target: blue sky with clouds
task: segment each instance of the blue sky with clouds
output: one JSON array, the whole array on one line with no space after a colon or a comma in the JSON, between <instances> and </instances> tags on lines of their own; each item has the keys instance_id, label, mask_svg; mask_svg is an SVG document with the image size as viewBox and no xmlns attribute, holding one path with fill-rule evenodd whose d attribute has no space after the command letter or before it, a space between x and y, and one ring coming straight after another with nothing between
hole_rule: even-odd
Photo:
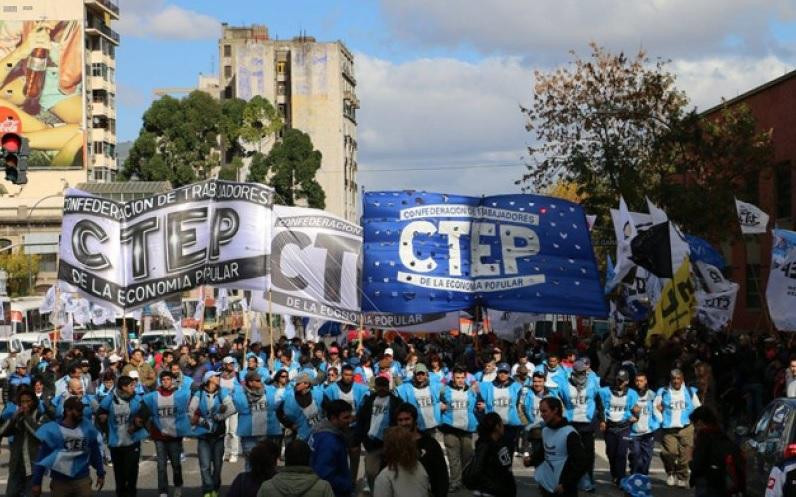
<instances>
[{"instance_id":1,"label":"blue sky with clouds","mask_svg":"<svg viewBox=\"0 0 796 497\"><path fill-rule=\"evenodd\" d=\"M491 194L518 191L513 181L523 173L522 159L528 138L518 106L531 100L534 70L548 70L567 62L570 48L586 55L591 40L615 50L634 51L643 47L652 55L672 59L670 67L695 106L706 108L796 68L796 3L791 0L579 0L396 0L173 0L120 0L121 19L115 26L123 38L117 53L118 132L120 141L136 138L142 114L151 102L153 88L195 86L198 74L217 71L217 44L221 21L233 25L266 24L272 37L290 38L303 31L321 41L342 40L356 55L357 90L362 106L358 114L360 182L369 189L414 188L468 194Z\"/></svg>"}]
</instances>

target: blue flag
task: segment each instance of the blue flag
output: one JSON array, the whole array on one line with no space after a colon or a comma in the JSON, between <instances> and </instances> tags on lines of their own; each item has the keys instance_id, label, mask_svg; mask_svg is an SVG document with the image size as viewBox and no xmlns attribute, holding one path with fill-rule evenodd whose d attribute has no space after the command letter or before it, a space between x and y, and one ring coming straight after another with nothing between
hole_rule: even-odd
<instances>
[{"instance_id":1,"label":"blue flag","mask_svg":"<svg viewBox=\"0 0 796 497\"><path fill-rule=\"evenodd\" d=\"M690 257L693 262L701 261L721 269L725 268L727 264L722 254L710 245L710 243L703 239L692 235L685 235L685 237L690 249Z\"/></svg>"},{"instance_id":2,"label":"blue flag","mask_svg":"<svg viewBox=\"0 0 796 497\"><path fill-rule=\"evenodd\" d=\"M363 311L402 313L431 313L461 310L479 304L495 310L592 316L606 316L607 312L584 212L579 205L562 199L535 195L502 195L483 198L407 191L403 192L369 192L364 195L363 226L364 230Z\"/></svg>"}]
</instances>

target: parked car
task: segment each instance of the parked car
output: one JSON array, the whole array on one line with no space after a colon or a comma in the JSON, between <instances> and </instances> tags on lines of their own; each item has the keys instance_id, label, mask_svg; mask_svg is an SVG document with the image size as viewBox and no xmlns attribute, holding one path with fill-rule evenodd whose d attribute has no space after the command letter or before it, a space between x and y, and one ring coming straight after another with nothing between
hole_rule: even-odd
<instances>
[{"instance_id":1,"label":"parked car","mask_svg":"<svg viewBox=\"0 0 796 497\"><path fill-rule=\"evenodd\" d=\"M779 463L784 459L796 456L796 399L790 398L780 398L771 402L764 410L751 432L740 428L738 434L742 436L741 449L746 459L747 465L747 496L752 497L762 497L765 493L770 472L773 466Z\"/></svg>"},{"instance_id":2,"label":"parked car","mask_svg":"<svg viewBox=\"0 0 796 497\"><path fill-rule=\"evenodd\" d=\"M160 344L172 348L176 346L176 333L174 329L167 329L165 330L154 330L146 331L141 335L139 345L147 345L149 348L155 344ZM183 344L190 346L192 348L199 342L205 342L209 339L206 333L196 331L195 329L183 327L182 330L184 338Z\"/></svg>"},{"instance_id":3,"label":"parked car","mask_svg":"<svg viewBox=\"0 0 796 497\"><path fill-rule=\"evenodd\" d=\"M52 348L52 342L48 333L44 332L27 332L25 333L19 333L12 335L12 338L17 338L22 344L24 349L29 352L35 344L45 348Z\"/></svg>"},{"instance_id":4,"label":"parked car","mask_svg":"<svg viewBox=\"0 0 796 497\"><path fill-rule=\"evenodd\" d=\"M120 350L121 344L121 335L120 330L113 328L106 328L87 331L81 337L80 342L89 342L93 345L104 345L109 350Z\"/></svg>"}]
</instances>

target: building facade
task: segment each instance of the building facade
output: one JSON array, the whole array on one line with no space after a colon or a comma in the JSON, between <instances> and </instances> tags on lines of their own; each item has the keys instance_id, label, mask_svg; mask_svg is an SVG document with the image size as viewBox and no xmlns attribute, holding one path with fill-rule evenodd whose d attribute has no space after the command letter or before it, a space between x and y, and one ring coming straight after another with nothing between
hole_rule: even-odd
<instances>
[{"instance_id":1,"label":"building facade","mask_svg":"<svg viewBox=\"0 0 796 497\"><path fill-rule=\"evenodd\" d=\"M724 108L740 105L747 105L757 122L758 130L771 132L773 151L773 166L760 172L758 177L747 178L746 188L735 195L740 199L755 204L770 215L769 229L776 227L790 230L794 228L795 205L792 200L796 193L793 174L796 163L796 99L796 70L778 78L723 103L702 113L703 118L710 119L716 117ZM722 249L730 267L730 278L740 285L733 322L734 329L764 331L772 328L766 307L765 292L770 266L772 237L769 233L758 235L749 235L723 244Z\"/></svg>"},{"instance_id":2,"label":"building facade","mask_svg":"<svg viewBox=\"0 0 796 497\"><path fill-rule=\"evenodd\" d=\"M116 147L116 114L115 53L120 39L110 26L119 18L118 0L5 0L0 8L1 31L0 47L0 133L11 132L20 134L29 140L31 154L28 160L28 184L12 185L0 173L0 250L11 250L40 256L40 271L35 286L40 291L55 281L63 201L63 191L80 183L113 181L117 172Z\"/></svg>"},{"instance_id":3,"label":"building facade","mask_svg":"<svg viewBox=\"0 0 796 497\"><path fill-rule=\"evenodd\" d=\"M296 37L290 40L270 39L266 26L233 27L223 23L219 49L219 72L218 85L221 98L239 98L248 100L257 94L267 99L279 110L288 127L299 129L309 135L316 149L322 153L322 163L316 178L326 195L326 210L349 220L356 221L358 190L356 179L357 157L356 112L359 106L355 90L354 57L341 41L322 43L309 36ZM273 139L261 145L264 153L273 146Z\"/></svg>"}]
</instances>

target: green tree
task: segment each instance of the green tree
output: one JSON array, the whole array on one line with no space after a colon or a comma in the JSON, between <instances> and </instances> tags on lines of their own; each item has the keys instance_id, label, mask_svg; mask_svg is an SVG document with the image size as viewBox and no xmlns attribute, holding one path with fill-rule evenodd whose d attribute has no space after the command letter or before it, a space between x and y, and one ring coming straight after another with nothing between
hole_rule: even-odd
<instances>
[{"instance_id":1,"label":"green tree","mask_svg":"<svg viewBox=\"0 0 796 497\"><path fill-rule=\"evenodd\" d=\"M325 207L325 193L315 179L316 172L320 169L322 156L320 151L315 150L309 135L299 130L290 128L286 130L282 140L273 147L267 156L257 155L253 157L248 180L264 183L274 187L277 197L277 201L286 205L294 205L297 200L304 199L308 206L321 209Z\"/></svg>"},{"instance_id":2,"label":"green tree","mask_svg":"<svg viewBox=\"0 0 796 497\"><path fill-rule=\"evenodd\" d=\"M256 146L257 150L261 152L260 145L263 139L276 134L282 128L284 124L279 114L272 104L266 99L259 96L255 96L243 107L241 125L238 131L240 138L245 141Z\"/></svg>"},{"instance_id":3,"label":"green tree","mask_svg":"<svg viewBox=\"0 0 796 497\"><path fill-rule=\"evenodd\" d=\"M240 156L235 156L231 162L222 166L218 174L218 179L230 181L239 181L239 172L243 166L243 162Z\"/></svg>"},{"instance_id":4,"label":"green tree","mask_svg":"<svg viewBox=\"0 0 796 497\"><path fill-rule=\"evenodd\" d=\"M755 122L748 110L736 109L708 119L687 108L686 94L675 87L675 76L666 70L667 61L657 58L653 63L642 50L630 58L623 53L614 54L592 43L590 57L585 60L575 56L570 66L545 73L536 71L532 106L522 109L527 119L526 129L532 133L535 141L529 149L528 171L516 182L528 190L543 191L561 182L577 185L577 194L588 211L600 216L601 220L595 228L596 238L613 238L609 210L616 205L621 194L632 208L643 209L645 195L654 200L669 213L670 217L692 233L708 235L711 226L726 227L726 221L735 218L728 213L733 209L732 195L743 183L743 178L768 166L770 150L770 136L756 131Z\"/></svg>"},{"instance_id":5,"label":"green tree","mask_svg":"<svg viewBox=\"0 0 796 497\"><path fill-rule=\"evenodd\" d=\"M31 281L35 282L37 275L39 271L40 257L36 255L28 255L18 252L12 253L4 252L0 257L0 267L7 272L8 278L7 282L8 288L8 292L11 297L29 295L33 293L33 289L30 284Z\"/></svg>"}]
</instances>

